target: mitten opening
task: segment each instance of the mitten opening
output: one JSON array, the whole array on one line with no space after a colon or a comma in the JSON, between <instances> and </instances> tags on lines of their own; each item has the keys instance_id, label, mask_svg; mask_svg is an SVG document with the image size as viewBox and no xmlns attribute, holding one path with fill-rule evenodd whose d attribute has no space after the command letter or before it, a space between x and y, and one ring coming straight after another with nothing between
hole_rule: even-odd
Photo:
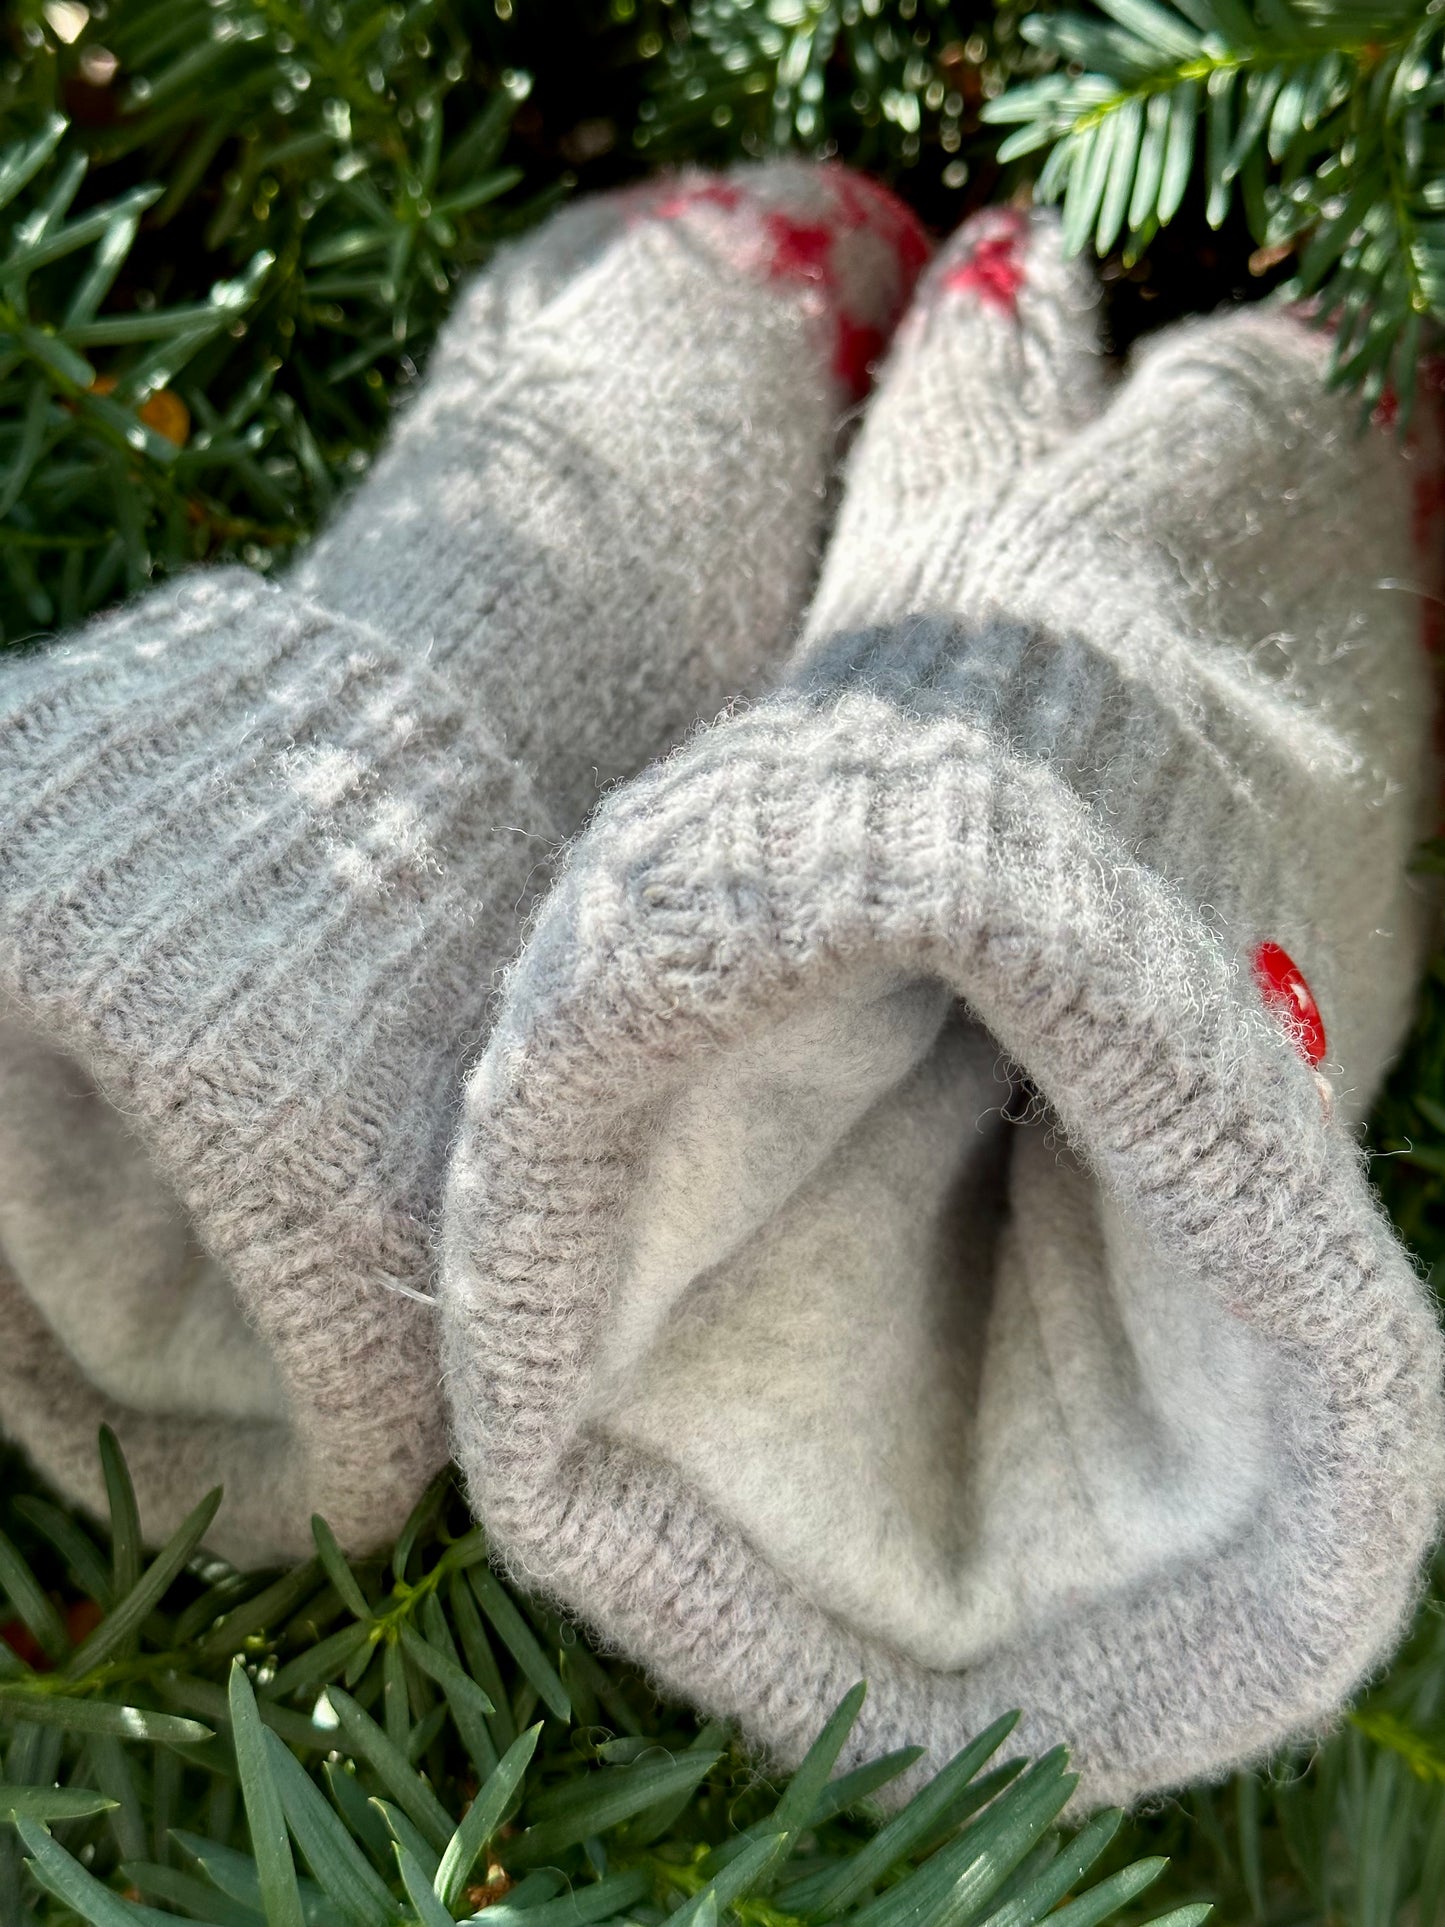
<instances>
[{"instance_id":1,"label":"mitten opening","mask_svg":"<svg viewBox=\"0 0 1445 1927\"><path fill-rule=\"evenodd\" d=\"M285 1416L285 1395L271 1357L238 1305L225 1269L205 1250L181 1205L120 1112L101 1096L82 1069L17 1019L0 1022L0 1276L8 1270L86 1380L101 1396L136 1412L265 1421Z\"/></svg>"},{"instance_id":2,"label":"mitten opening","mask_svg":"<svg viewBox=\"0 0 1445 1927\"><path fill-rule=\"evenodd\" d=\"M936 981L883 977L874 967L720 1050L705 1050L652 1110L645 1163L629 1193L587 1425L596 1436L664 1457L793 1583L851 1625L929 1667L958 1668L1003 1638L1039 1632L1090 1598L1209 1548L1246 1521L1269 1471L1268 1406L1284 1395L1280 1370L1245 1327L1158 1250L1070 1149L1053 1113L967 1002ZM1048 1058L1023 1066L1048 1091Z\"/></svg>"}]
</instances>

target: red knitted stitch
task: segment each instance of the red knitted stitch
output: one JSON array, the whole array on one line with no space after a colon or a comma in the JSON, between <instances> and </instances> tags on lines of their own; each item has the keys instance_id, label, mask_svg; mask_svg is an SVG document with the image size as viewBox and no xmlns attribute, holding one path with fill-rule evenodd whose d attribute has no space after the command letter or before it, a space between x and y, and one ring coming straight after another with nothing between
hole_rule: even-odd
<instances>
[{"instance_id":1,"label":"red knitted stitch","mask_svg":"<svg viewBox=\"0 0 1445 1927\"><path fill-rule=\"evenodd\" d=\"M1257 946L1253 959L1254 976L1265 1002L1276 1011L1288 1028L1301 1054L1311 1066L1317 1066L1325 1058L1327 1047L1325 1029L1320 1011L1303 973L1281 946L1266 940Z\"/></svg>"},{"instance_id":2,"label":"red knitted stitch","mask_svg":"<svg viewBox=\"0 0 1445 1927\"><path fill-rule=\"evenodd\" d=\"M764 246L762 266L769 279L814 284L825 299L824 312L833 334L830 370L852 400L866 392L873 367L931 249L922 226L908 208L878 184L835 165L823 170L832 203L831 218L800 219L780 209L760 206L752 191L727 182L709 182L677 188L645 210L663 219L676 219L700 209L716 209L725 214L740 213ZM887 315L863 317L843 307L836 250L841 237L865 230L877 234L894 256L898 285Z\"/></svg>"},{"instance_id":3,"label":"red knitted stitch","mask_svg":"<svg viewBox=\"0 0 1445 1927\"><path fill-rule=\"evenodd\" d=\"M775 277L813 280L828 284L833 280L830 258L834 237L831 229L821 223L798 221L780 211L770 211L765 217L765 227L773 248L768 272Z\"/></svg>"},{"instance_id":4,"label":"red knitted stitch","mask_svg":"<svg viewBox=\"0 0 1445 1927\"><path fill-rule=\"evenodd\" d=\"M831 184L845 222L852 229L869 226L877 228L892 246L904 281L904 300L933 252L927 233L912 210L882 185L866 176L852 173L835 164L828 169Z\"/></svg>"},{"instance_id":5,"label":"red knitted stitch","mask_svg":"<svg viewBox=\"0 0 1445 1927\"><path fill-rule=\"evenodd\" d=\"M715 181L690 185L675 190L656 202L648 211L663 219L673 219L685 214L700 206L714 206L729 212L736 210L742 203L744 197L740 189L727 182Z\"/></svg>"},{"instance_id":6,"label":"red knitted stitch","mask_svg":"<svg viewBox=\"0 0 1445 1927\"><path fill-rule=\"evenodd\" d=\"M836 325L836 342L832 365L835 376L856 399L866 393L871 383L873 369L887 344L883 330L853 321L847 314L839 313Z\"/></svg>"},{"instance_id":7,"label":"red knitted stitch","mask_svg":"<svg viewBox=\"0 0 1445 1927\"><path fill-rule=\"evenodd\" d=\"M1016 314L1018 296L1024 284L1025 274L1022 253L1025 225L1023 217L1008 211L1002 211L991 231L980 236L967 259L949 271L945 279L945 288L966 292L1009 315Z\"/></svg>"}]
</instances>

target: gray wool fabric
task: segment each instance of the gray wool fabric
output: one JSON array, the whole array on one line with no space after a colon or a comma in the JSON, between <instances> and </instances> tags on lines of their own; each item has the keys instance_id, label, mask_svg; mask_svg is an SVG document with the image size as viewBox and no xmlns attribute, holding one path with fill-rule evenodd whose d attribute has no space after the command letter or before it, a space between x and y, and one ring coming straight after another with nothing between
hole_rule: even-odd
<instances>
[{"instance_id":1,"label":"gray wool fabric","mask_svg":"<svg viewBox=\"0 0 1445 1927\"><path fill-rule=\"evenodd\" d=\"M1127 1801L1229 1768L1324 1726L1400 1633L1445 1490L1439 1337L1421 1284L1370 1194L1354 1129L1406 1024L1426 914L1406 865L1435 795L1422 626L1429 570L1411 546L1411 499L1427 454L1356 426L1353 402L1325 390L1326 342L1290 316L1253 309L1167 330L1112 389L1094 345L1093 296L1045 218L998 211L965 229L930 273L872 400L805 637L777 693L724 719L608 799L576 846L507 985L449 1172L442 1237L443 1352L457 1445L476 1510L510 1564L679 1691L790 1764L854 1680L870 1683L851 1757L921 1742L937 1766L1003 1710L1022 1707L1025 1745L1071 1744L1088 1804Z\"/></svg>"},{"instance_id":2,"label":"gray wool fabric","mask_svg":"<svg viewBox=\"0 0 1445 1927\"><path fill-rule=\"evenodd\" d=\"M226 1484L213 1546L242 1563L305 1551L316 1511L356 1550L386 1542L448 1452L431 1303L432 1228L464 1070L485 1038L496 981L554 853L610 779L629 773L755 679L791 645L817 560L840 422L918 267L918 233L889 197L840 170L789 163L716 177L691 173L566 211L465 289L421 389L371 476L281 586L229 568L183 578L53 649L0 667L0 1421L70 1496L101 1502L96 1427L108 1421L126 1449L148 1534L167 1534L210 1482Z\"/></svg>"}]
</instances>

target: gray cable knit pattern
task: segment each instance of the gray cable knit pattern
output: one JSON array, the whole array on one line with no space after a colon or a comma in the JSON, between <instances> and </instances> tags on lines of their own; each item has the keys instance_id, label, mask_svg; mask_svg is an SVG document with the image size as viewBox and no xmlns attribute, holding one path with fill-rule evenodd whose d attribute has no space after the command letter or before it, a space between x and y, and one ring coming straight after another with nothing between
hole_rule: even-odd
<instances>
[{"instance_id":1,"label":"gray cable knit pattern","mask_svg":"<svg viewBox=\"0 0 1445 1927\"><path fill-rule=\"evenodd\" d=\"M1113 394L1102 384L1087 282L1063 262L1049 221L998 212L965 229L925 282L872 403L810 621L785 685L611 796L577 844L508 983L491 1042L470 1080L441 1234L445 1372L473 1504L508 1560L655 1673L789 1763L855 1679L870 1681L854 1757L916 1741L939 1763L996 1714L1018 1705L1030 1747L1067 1739L1086 1775L1081 1801L1124 1801L1226 1769L1326 1723L1399 1634L1445 1489L1439 1339L1423 1288L1370 1194L1353 1129L1403 1031L1421 951L1424 909L1405 867L1433 796L1420 562L1410 547L1410 490L1425 455L1355 431L1352 402L1325 392L1322 341L1292 317L1251 310L1167 331Z\"/></svg>"},{"instance_id":2,"label":"gray cable knit pattern","mask_svg":"<svg viewBox=\"0 0 1445 1927\"><path fill-rule=\"evenodd\" d=\"M632 771L777 661L789 646L814 572L840 424L920 265L919 233L889 197L841 171L790 163L718 177L690 174L564 212L464 291L424 385L371 476L283 586L225 569L179 580L52 651L0 666L0 1312L0 1422L68 1494L99 1504L96 1426L112 1423L128 1454L148 1534L166 1534L211 1481L228 1488L212 1543L241 1562L305 1551L315 1510L358 1550L386 1541L446 1454L434 1307L428 1303L433 1222L465 1064L484 1040L495 982L554 853L609 779Z\"/></svg>"}]
</instances>

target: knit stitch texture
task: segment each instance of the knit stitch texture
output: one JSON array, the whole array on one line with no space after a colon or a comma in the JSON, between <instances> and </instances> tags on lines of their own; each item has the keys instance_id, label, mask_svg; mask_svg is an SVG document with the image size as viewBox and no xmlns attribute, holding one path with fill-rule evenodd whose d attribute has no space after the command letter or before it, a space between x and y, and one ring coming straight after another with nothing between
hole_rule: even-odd
<instances>
[{"instance_id":1,"label":"knit stitch texture","mask_svg":"<svg viewBox=\"0 0 1445 1927\"><path fill-rule=\"evenodd\" d=\"M580 824L603 783L636 769L788 649L815 569L840 426L921 262L919 231L888 196L839 170L789 163L722 176L686 175L566 211L465 289L422 389L373 473L283 586L230 570L184 578L56 648L0 667L0 1166L0 1422L69 1495L101 1504L94 1436L109 1421L126 1449L148 1535L169 1533L208 1482L227 1486L214 1547L245 1563L305 1552L315 1511L357 1550L387 1541L447 1452L431 1304L431 1235L464 1069L485 1037L494 985L559 840Z\"/></svg>"},{"instance_id":2,"label":"knit stitch texture","mask_svg":"<svg viewBox=\"0 0 1445 1927\"><path fill-rule=\"evenodd\" d=\"M936 1767L998 1713L1020 1706L1026 1745L1071 1744L1089 1803L1126 1801L1232 1767L1326 1723L1399 1634L1445 1489L1439 1339L1423 1288L1369 1192L1354 1129L1406 1024L1426 913L1407 860L1434 813L1420 561L1410 546L1410 490L1428 452L1356 428L1351 403L1326 391L1322 339L1289 315L1247 310L1167 331L1112 392L1094 343L1093 294L1045 218L996 211L964 230L930 274L872 400L811 618L784 684L607 799L550 895L469 1085L441 1239L447 1383L474 1506L511 1564L681 1691L789 1764L856 1678L870 1686L852 1757L922 1742Z\"/></svg>"}]
</instances>

